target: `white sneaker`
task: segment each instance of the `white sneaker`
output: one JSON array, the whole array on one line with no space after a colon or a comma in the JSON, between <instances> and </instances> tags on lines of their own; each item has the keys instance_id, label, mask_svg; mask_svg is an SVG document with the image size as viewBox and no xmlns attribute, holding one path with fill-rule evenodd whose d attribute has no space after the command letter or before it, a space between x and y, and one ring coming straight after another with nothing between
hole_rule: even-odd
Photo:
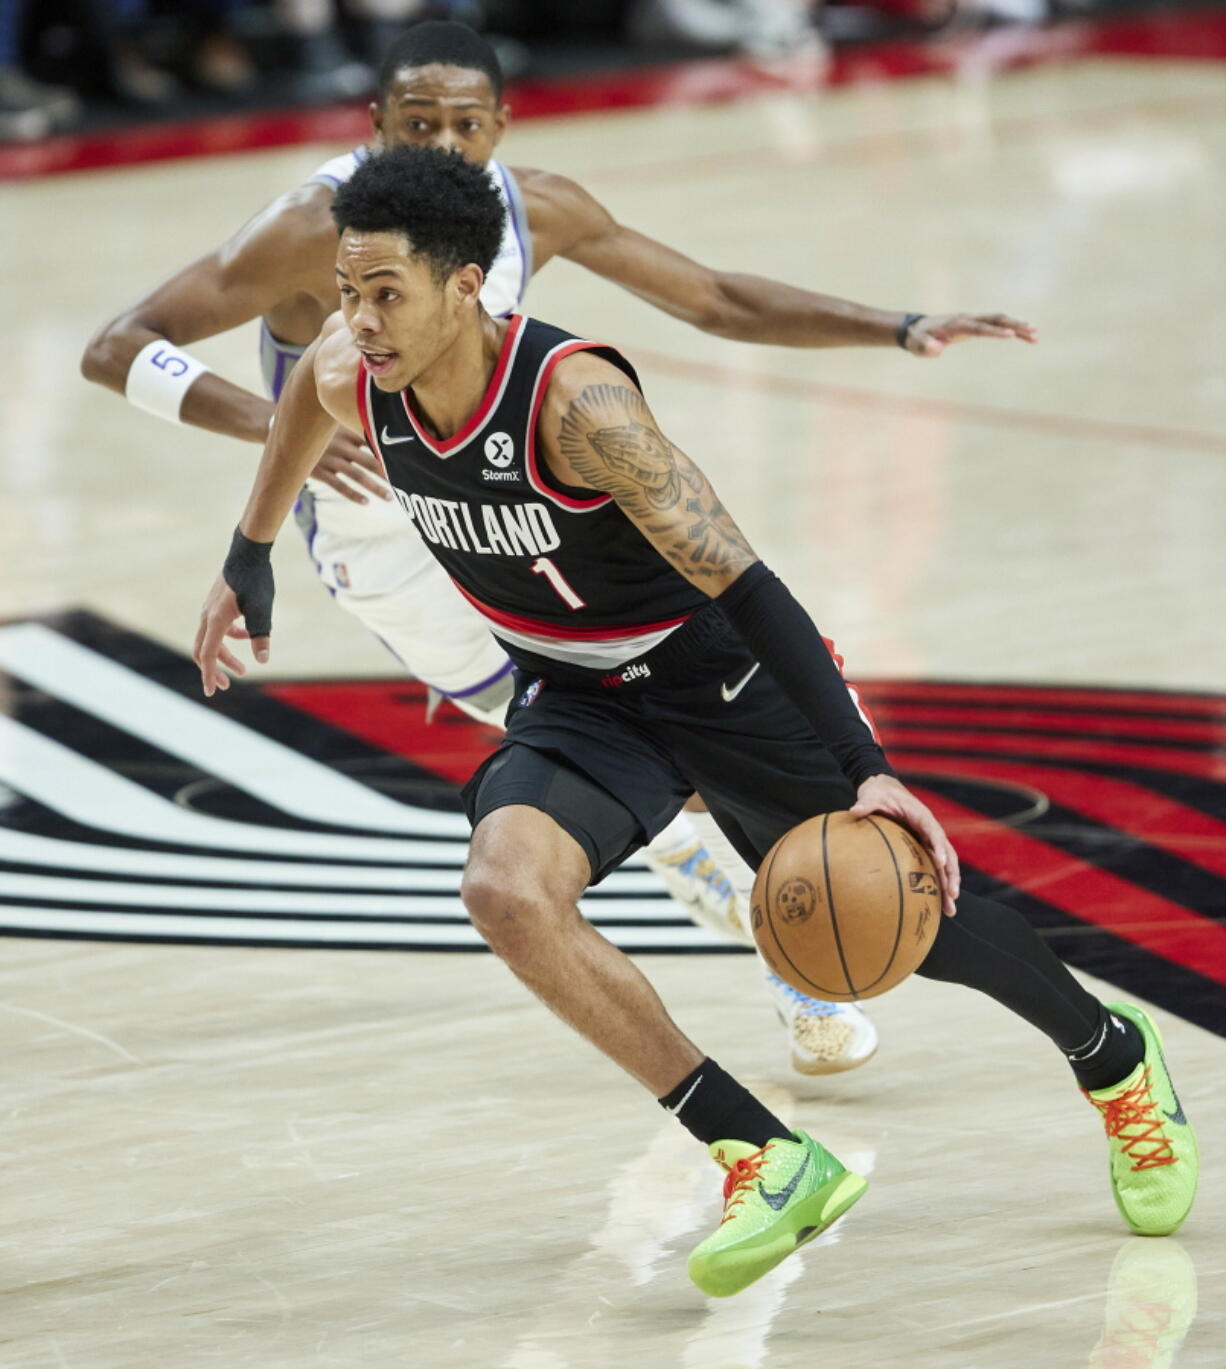
<instances>
[{"instance_id":1,"label":"white sneaker","mask_svg":"<svg viewBox=\"0 0 1226 1369\"><path fill-rule=\"evenodd\" d=\"M661 878L671 897L683 907L695 923L740 945L753 946L754 942L743 907L731 882L714 860L702 839L696 837L666 852L646 847L642 852L648 866Z\"/></svg>"},{"instance_id":2,"label":"white sneaker","mask_svg":"<svg viewBox=\"0 0 1226 1369\"><path fill-rule=\"evenodd\" d=\"M765 977L773 996L779 1017L788 1030L792 1068L804 1075L822 1075L854 1069L867 1062L878 1049L878 1033L873 1023L858 1006L852 1003L830 1003L807 997L764 967Z\"/></svg>"}]
</instances>

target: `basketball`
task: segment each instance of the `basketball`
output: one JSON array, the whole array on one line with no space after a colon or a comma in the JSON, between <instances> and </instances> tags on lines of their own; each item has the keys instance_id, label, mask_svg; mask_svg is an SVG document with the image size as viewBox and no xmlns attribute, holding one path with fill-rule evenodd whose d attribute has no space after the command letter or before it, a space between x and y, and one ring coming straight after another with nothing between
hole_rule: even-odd
<instances>
[{"instance_id":1,"label":"basketball","mask_svg":"<svg viewBox=\"0 0 1226 1369\"><path fill-rule=\"evenodd\" d=\"M854 820L847 812L833 812L812 818L787 831L768 852L759 869L753 889L752 928L758 948L775 974L803 993L826 1001L844 1002L878 996L902 981L921 964L935 937L941 914L941 888L929 853L906 827L880 814Z\"/></svg>"}]
</instances>

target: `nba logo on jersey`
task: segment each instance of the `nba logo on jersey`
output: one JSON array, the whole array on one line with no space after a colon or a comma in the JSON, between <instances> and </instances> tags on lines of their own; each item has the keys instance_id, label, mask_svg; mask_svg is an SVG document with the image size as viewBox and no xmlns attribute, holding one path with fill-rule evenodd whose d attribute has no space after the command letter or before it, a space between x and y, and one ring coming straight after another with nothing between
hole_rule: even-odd
<instances>
[{"instance_id":1,"label":"nba logo on jersey","mask_svg":"<svg viewBox=\"0 0 1226 1369\"><path fill-rule=\"evenodd\" d=\"M492 465L500 469L507 468L514 458L514 444L509 434L500 431L490 434L486 439L484 445L484 453L487 460Z\"/></svg>"},{"instance_id":2,"label":"nba logo on jersey","mask_svg":"<svg viewBox=\"0 0 1226 1369\"><path fill-rule=\"evenodd\" d=\"M351 588L350 581L347 565L342 562L333 562L333 573L335 581L338 587L345 589Z\"/></svg>"},{"instance_id":3,"label":"nba logo on jersey","mask_svg":"<svg viewBox=\"0 0 1226 1369\"><path fill-rule=\"evenodd\" d=\"M533 681L520 697L517 702L519 707L526 707L531 705L535 701L544 685L544 681L541 677Z\"/></svg>"}]
</instances>

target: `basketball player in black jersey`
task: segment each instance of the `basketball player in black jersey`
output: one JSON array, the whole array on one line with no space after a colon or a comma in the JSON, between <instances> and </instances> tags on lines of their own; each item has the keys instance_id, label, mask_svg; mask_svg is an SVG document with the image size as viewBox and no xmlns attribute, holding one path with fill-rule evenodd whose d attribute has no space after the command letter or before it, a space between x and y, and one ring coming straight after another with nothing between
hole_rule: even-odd
<instances>
[{"instance_id":1,"label":"basketball player in black jersey","mask_svg":"<svg viewBox=\"0 0 1226 1369\"><path fill-rule=\"evenodd\" d=\"M267 659L273 594L268 552L301 482L339 423L366 434L402 504L443 566L503 642L517 667L517 692L503 743L464 790L474 830L462 897L488 944L555 1012L657 1096L725 1168L725 1220L689 1257L691 1278L709 1295L736 1293L836 1219L867 1186L804 1132L793 1132L681 1033L640 971L578 914L577 898L655 832L695 788L745 857L754 863L794 823L826 810L887 814L908 824L928 845L942 879L945 914L921 975L977 987L1036 1026L1061 1049L1106 1125L1115 1198L1131 1229L1150 1236L1174 1231L1192 1206L1198 1167L1195 1139L1170 1082L1154 1024L1132 1004L1103 1005L1081 986L1016 912L960 891L957 859L937 820L895 777L810 618L758 558L696 465L661 434L629 363L614 351L521 316L492 320L477 298L501 233L501 204L481 171L435 150L397 149L370 160L336 196L342 317L331 321L291 378L229 556L206 601L194 650L207 695L243 669L224 638L249 633L257 660Z\"/></svg>"},{"instance_id":2,"label":"basketball player in black jersey","mask_svg":"<svg viewBox=\"0 0 1226 1369\"><path fill-rule=\"evenodd\" d=\"M483 299L492 315L517 310L530 277L555 258L570 260L703 331L738 340L799 347L900 346L915 357L939 357L948 346L975 339L1036 341L1033 326L1000 313L923 315L872 308L751 274L714 270L620 222L576 181L540 169L503 167L495 158L509 118L497 56L484 39L461 23L430 21L410 27L387 51L371 113L374 146L417 145L453 149L506 184L511 215L496 268L487 275ZM188 350L191 343L261 318L261 360L273 399L303 350L337 306L334 231L330 210L335 191L368 152L361 147L320 167L309 182L268 204L218 248L182 269L99 330L82 359L84 374L161 417L264 443L272 404L214 373ZM354 615L420 680L487 722L501 718L512 695L508 662L475 615L454 612L454 594L407 523L397 516L374 456L358 434L340 428L322 453L296 511L317 570L338 604ZM749 874L704 812L673 821L643 855L691 917L727 938L746 942ZM858 1006L824 1004L796 993L772 974L766 982L786 1026L793 1065L806 1074L846 1069L865 1063L876 1049L876 1029Z\"/></svg>"}]
</instances>

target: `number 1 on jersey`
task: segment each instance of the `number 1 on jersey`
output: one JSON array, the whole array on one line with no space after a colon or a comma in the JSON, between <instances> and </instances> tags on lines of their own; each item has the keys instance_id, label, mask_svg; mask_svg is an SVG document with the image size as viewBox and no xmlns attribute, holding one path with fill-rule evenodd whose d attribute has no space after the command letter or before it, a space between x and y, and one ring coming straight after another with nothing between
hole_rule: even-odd
<instances>
[{"instance_id":1,"label":"number 1 on jersey","mask_svg":"<svg viewBox=\"0 0 1226 1369\"><path fill-rule=\"evenodd\" d=\"M553 561L546 557L539 557L532 563L530 568L533 573L544 575L553 589L568 607L574 611L586 607L586 603L571 586Z\"/></svg>"}]
</instances>

